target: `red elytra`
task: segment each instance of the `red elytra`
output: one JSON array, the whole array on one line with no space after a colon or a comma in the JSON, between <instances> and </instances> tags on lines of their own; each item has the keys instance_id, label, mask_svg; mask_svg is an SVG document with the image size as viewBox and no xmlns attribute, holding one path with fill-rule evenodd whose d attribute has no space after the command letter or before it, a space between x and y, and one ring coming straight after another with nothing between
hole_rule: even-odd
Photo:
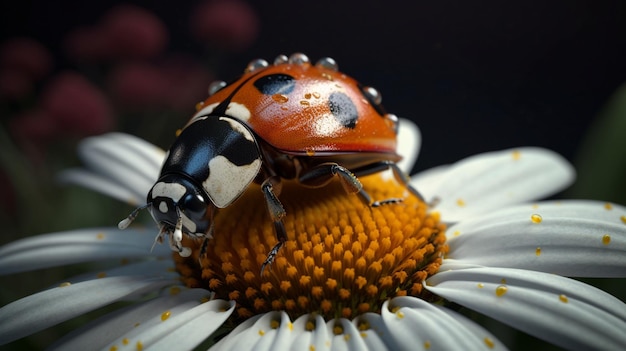
<instances>
[{"instance_id":1,"label":"red elytra","mask_svg":"<svg viewBox=\"0 0 626 351\"><path fill-rule=\"evenodd\" d=\"M394 161L399 159L396 153L397 118L391 114L387 114L380 103L380 96L373 88L363 86L352 78L338 71L334 65L321 63L326 61L321 60L316 64L286 60L277 64L261 67L245 73L235 81L222 88L205 100L202 106L210 106L227 101L240 105L250 112L248 116L233 115L241 119L263 140L282 152L300 154L370 152L387 154L386 158Z\"/></svg>"}]
</instances>

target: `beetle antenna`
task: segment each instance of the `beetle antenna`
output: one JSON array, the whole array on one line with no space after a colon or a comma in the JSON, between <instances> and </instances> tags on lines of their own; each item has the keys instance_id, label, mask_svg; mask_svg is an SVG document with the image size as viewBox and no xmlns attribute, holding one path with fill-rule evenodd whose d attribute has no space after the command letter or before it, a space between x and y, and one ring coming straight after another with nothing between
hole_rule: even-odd
<instances>
[{"instance_id":1,"label":"beetle antenna","mask_svg":"<svg viewBox=\"0 0 626 351\"><path fill-rule=\"evenodd\" d=\"M122 220L118 223L118 227L121 231L125 229L135 220L138 215L139 211L145 209L150 206L150 204L146 204L137 208L131 212L128 217Z\"/></svg>"}]
</instances>

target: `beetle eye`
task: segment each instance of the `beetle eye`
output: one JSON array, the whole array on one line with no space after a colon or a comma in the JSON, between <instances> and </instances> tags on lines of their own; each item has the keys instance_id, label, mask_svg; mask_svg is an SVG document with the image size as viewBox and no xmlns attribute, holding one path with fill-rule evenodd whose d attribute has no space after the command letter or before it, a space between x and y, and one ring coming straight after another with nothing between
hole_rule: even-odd
<instances>
[{"instance_id":1,"label":"beetle eye","mask_svg":"<svg viewBox=\"0 0 626 351\"><path fill-rule=\"evenodd\" d=\"M203 218L206 213L207 205L201 196L196 194L187 194L182 200L180 204L181 209L185 212L188 217L196 219Z\"/></svg>"}]
</instances>

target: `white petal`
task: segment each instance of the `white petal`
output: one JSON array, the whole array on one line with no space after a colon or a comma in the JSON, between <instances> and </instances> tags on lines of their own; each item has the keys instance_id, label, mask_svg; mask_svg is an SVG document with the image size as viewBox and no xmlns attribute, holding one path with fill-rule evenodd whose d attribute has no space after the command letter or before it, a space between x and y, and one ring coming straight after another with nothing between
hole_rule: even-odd
<instances>
[{"instance_id":1,"label":"white petal","mask_svg":"<svg viewBox=\"0 0 626 351\"><path fill-rule=\"evenodd\" d=\"M473 335L479 339L484 343L483 348L490 350L507 350L506 346L492 334L481 326L472 320L462 315L447 308L440 306L434 306L438 308L443 312L447 314L456 322L460 324L465 328Z\"/></svg>"},{"instance_id":2,"label":"white petal","mask_svg":"<svg viewBox=\"0 0 626 351\"><path fill-rule=\"evenodd\" d=\"M446 311L418 298L410 297L397 297L383 304L381 314L385 324L386 331L396 344L394 349L405 350L425 349L434 350L458 350L465 349L470 350L489 349L493 348L500 349L506 349L493 335L472 322L450 311Z\"/></svg>"},{"instance_id":3,"label":"white petal","mask_svg":"<svg viewBox=\"0 0 626 351\"><path fill-rule=\"evenodd\" d=\"M156 180L159 173L161 164L164 158L164 151L140 139L130 135L119 133L112 133L100 136L87 138L79 145L79 154L89 170L81 172L76 170L70 170L61 174L59 178L63 182L79 184L115 197L119 199L133 203L141 203L145 201L145 196ZM115 185L111 190L106 186L111 183Z\"/></svg>"},{"instance_id":4,"label":"white petal","mask_svg":"<svg viewBox=\"0 0 626 351\"><path fill-rule=\"evenodd\" d=\"M404 158L398 162L398 166L406 173L410 173L419 154L421 143L421 134L417 125L410 120L401 118L399 120L399 126L397 138L398 141L397 152Z\"/></svg>"},{"instance_id":5,"label":"white petal","mask_svg":"<svg viewBox=\"0 0 626 351\"><path fill-rule=\"evenodd\" d=\"M546 273L503 268L470 268L451 271L441 271L428 279L426 287L430 291L451 301L475 310L509 325L562 347L573 349L621 349L626 343L626 305L614 297L598 289L574 280ZM506 286L506 293L496 289Z\"/></svg>"},{"instance_id":6,"label":"white petal","mask_svg":"<svg viewBox=\"0 0 626 351\"><path fill-rule=\"evenodd\" d=\"M458 162L449 168L433 192L439 199L439 203L434 209L441 212L443 220L447 222L453 222L472 217L509 204L514 204L537 199L551 195L563 189L574 181L575 172L570 164L559 155L549 150L531 147L520 148L482 154L474 156Z\"/></svg>"},{"instance_id":7,"label":"white petal","mask_svg":"<svg viewBox=\"0 0 626 351\"><path fill-rule=\"evenodd\" d=\"M383 305L382 314L368 313L361 315L351 322L344 318L324 322L321 316L303 315L291 324L286 312L271 312L253 317L245 321L211 348L217 350L300 350L304 349L315 350L411 350L427 348L431 350L464 349L490 349L501 350L506 348L494 336L475 323L455 313L413 297L393 298ZM394 312L389 311L390 305L394 308Z\"/></svg>"},{"instance_id":8,"label":"white petal","mask_svg":"<svg viewBox=\"0 0 626 351\"><path fill-rule=\"evenodd\" d=\"M100 136L87 138L80 143L79 148L79 154L88 167L95 170L101 170L103 174L113 173L117 170L104 167L107 163L102 162L111 162L133 170L135 176L142 177L153 183L158 175L166 153L161 149L139 138L132 135L120 133L110 133Z\"/></svg>"},{"instance_id":9,"label":"white petal","mask_svg":"<svg viewBox=\"0 0 626 351\"><path fill-rule=\"evenodd\" d=\"M144 322L156 316L160 316L164 311L188 304L192 302L194 306L198 305L202 298L210 296L210 292L203 289L188 289L177 287L172 287L162 293L162 296L156 298L140 304L135 304L108 314L85 325L78 329L74 330L51 346L50 349L55 350L76 350L101 349L117 340L121 339L122 335L139 326Z\"/></svg>"},{"instance_id":10,"label":"white petal","mask_svg":"<svg viewBox=\"0 0 626 351\"><path fill-rule=\"evenodd\" d=\"M303 315L296 320L293 326L296 336L293 340L290 350L294 351L301 350L303 346L308 348L310 350L325 350L330 348L331 342L331 334L329 334L325 321L320 315ZM307 324L310 320L313 323L315 328L309 331L307 328Z\"/></svg>"},{"instance_id":11,"label":"white petal","mask_svg":"<svg viewBox=\"0 0 626 351\"><path fill-rule=\"evenodd\" d=\"M235 301L215 300L202 303L198 300L190 300L167 309L159 308L147 319L140 322L139 326L131 328L112 343L104 347L105 350L117 349L126 344L147 350L191 350L212 334L234 311Z\"/></svg>"},{"instance_id":12,"label":"white petal","mask_svg":"<svg viewBox=\"0 0 626 351\"><path fill-rule=\"evenodd\" d=\"M345 318L330 320L327 324L328 334L331 335L331 346L330 350L334 351L351 350L369 350L362 337L355 325ZM339 334L335 334L334 330L336 326L343 331Z\"/></svg>"},{"instance_id":13,"label":"white petal","mask_svg":"<svg viewBox=\"0 0 626 351\"><path fill-rule=\"evenodd\" d=\"M392 335L388 330L386 325L381 315L377 313L369 312L358 316L353 321L353 323L359 331L360 334L367 346L368 350L382 350L380 351L388 350L392 351L400 349Z\"/></svg>"},{"instance_id":14,"label":"white petal","mask_svg":"<svg viewBox=\"0 0 626 351\"><path fill-rule=\"evenodd\" d=\"M4 320L11 323L0 323L0 344L7 343L36 332L111 303L152 291L156 291L165 286L175 284L177 280L121 276L92 280L46 290L20 299L0 308L0 314Z\"/></svg>"},{"instance_id":15,"label":"white petal","mask_svg":"<svg viewBox=\"0 0 626 351\"><path fill-rule=\"evenodd\" d=\"M230 333L211 348L215 350L232 350L236 351L253 350L257 351L268 350L289 350L288 343L283 340L285 336L292 333L293 325L290 321L288 315L283 311L280 312L276 311L258 315L248 319L239 325ZM293 340L291 336L287 339Z\"/></svg>"},{"instance_id":16,"label":"white petal","mask_svg":"<svg viewBox=\"0 0 626 351\"><path fill-rule=\"evenodd\" d=\"M294 323L290 322L288 315L284 312L269 312L249 319L240 324L237 328L210 349L221 350L300 350L304 349L315 350L365 350L369 349L363 338L363 334L357 330L356 325L345 319L341 319L336 322L332 320L327 323L320 316L304 315L298 318ZM339 323L343 332L338 334L334 332L335 323ZM307 324L314 324L314 329L310 330ZM381 343L373 343L376 345Z\"/></svg>"},{"instance_id":17,"label":"white petal","mask_svg":"<svg viewBox=\"0 0 626 351\"><path fill-rule=\"evenodd\" d=\"M256 335L253 336L254 340L250 337L250 333L258 332L258 330L252 329L255 324L261 317L265 316L265 314L259 314L247 319L241 323L232 331L225 336L217 343L209 349L222 351L223 350L252 350L257 340Z\"/></svg>"},{"instance_id":18,"label":"white petal","mask_svg":"<svg viewBox=\"0 0 626 351\"><path fill-rule=\"evenodd\" d=\"M84 281L104 278L105 277L130 276L151 276L163 278L175 279L181 276L176 272L173 260L165 259L163 260L154 260L142 261L131 263L125 263L120 266L117 266L113 268L96 271L72 277L64 280L73 284Z\"/></svg>"},{"instance_id":19,"label":"white petal","mask_svg":"<svg viewBox=\"0 0 626 351\"><path fill-rule=\"evenodd\" d=\"M494 267L506 267L536 270L568 276L591 277L626 277L626 207L594 201L570 201L543 202L532 205L522 205L510 207L481 216L473 220L462 221L449 228L446 233L449 239L450 251L446 257L465 263Z\"/></svg>"},{"instance_id":20,"label":"white petal","mask_svg":"<svg viewBox=\"0 0 626 351\"><path fill-rule=\"evenodd\" d=\"M6 274L59 266L69 264L109 259L127 259L152 256L168 257L172 253L166 245L155 245L153 252L150 252L154 239L155 233L149 230L129 229L122 231L116 228L97 228L93 229L82 229L35 236L16 241L0 247L0 274Z\"/></svg>"},{"instance_id":21,"label":"white petal","mask_svg":"<svg viewBox=\"0 0 626 351\"><path fill-rule=\"evenodd\" d=\"M134 206L137 206L145 202L147 193L143 185L135 184L131 184L135 178L126 179L128 184L122 184L117 180L112 180L108 177L93 173L83 169L68 169L60 173L58 178L61 183L77 185L93 190Z\"/></svg>"},{"instance_id":22,"label":"white petal","mask_svg":"<svg viewBox=\"0 0 626 351\"><path fill-rule=\"evenodd\" d=\"M382 351L387 350L399 350L395 342L391 337L387 330L381 315L376 313L369 312L359 316L353 320L353 324L358 331L368 350L378 350Z\"/></svg>"}]
</instances>

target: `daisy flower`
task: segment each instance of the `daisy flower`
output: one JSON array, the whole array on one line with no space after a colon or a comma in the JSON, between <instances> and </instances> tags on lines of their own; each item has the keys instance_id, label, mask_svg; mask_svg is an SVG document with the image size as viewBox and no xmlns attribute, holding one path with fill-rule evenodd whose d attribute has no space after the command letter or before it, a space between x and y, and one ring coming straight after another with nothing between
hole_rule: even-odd
<instances>
[{"instance_id":1,"label":"daisy flower","mask_svg":"<svg viewBox=\"0 0 626 351\"><path fill-rule=\"evenodd\" d=\"M574 200L532 202L562 190L574 180L574 170L562 157L546 149L522 147L478 155L412 176L412 182L429 204L414 196L385 172L361 178L365 188L375 198L404 197L403 203L367 209L356 196L347 196L337 183L318 189L304 189L286 181L281 199L288 213L284 220L289 238L269 270L259 270L276 239L257 186L253 185L239 200L215 217L215 231L205 258L198 258L199 242L185 237L184 245L194 249L191 257L182 257L164 245L153 245L157 231L136 226L123 231L113 228L84 229L42 235L13 242L0 248L0 273L8 274L82 262L117 262L114 267L68 279L55 286L1 307L0 341L2 345L115 302L117 309L82 326L51 345L51 349L102 349L107 350L192 349L212 337L211 350L395 350L506 349L505 345L486 329L456 311L455 306L463 306L554 344L569 349L619 349L626 345L626 304L610 294L569 277L626 277L626 208L617 204ZM157 177L165 152L135 137L116 133L85 139L79 150L88 168L64 172L63 179L104 193L136 206L140 204ZM399 152L405 156L400 166L407 171L416 159L420 141L418 128L408 120L400 121Z\"/></svg>"}]
</instances>

